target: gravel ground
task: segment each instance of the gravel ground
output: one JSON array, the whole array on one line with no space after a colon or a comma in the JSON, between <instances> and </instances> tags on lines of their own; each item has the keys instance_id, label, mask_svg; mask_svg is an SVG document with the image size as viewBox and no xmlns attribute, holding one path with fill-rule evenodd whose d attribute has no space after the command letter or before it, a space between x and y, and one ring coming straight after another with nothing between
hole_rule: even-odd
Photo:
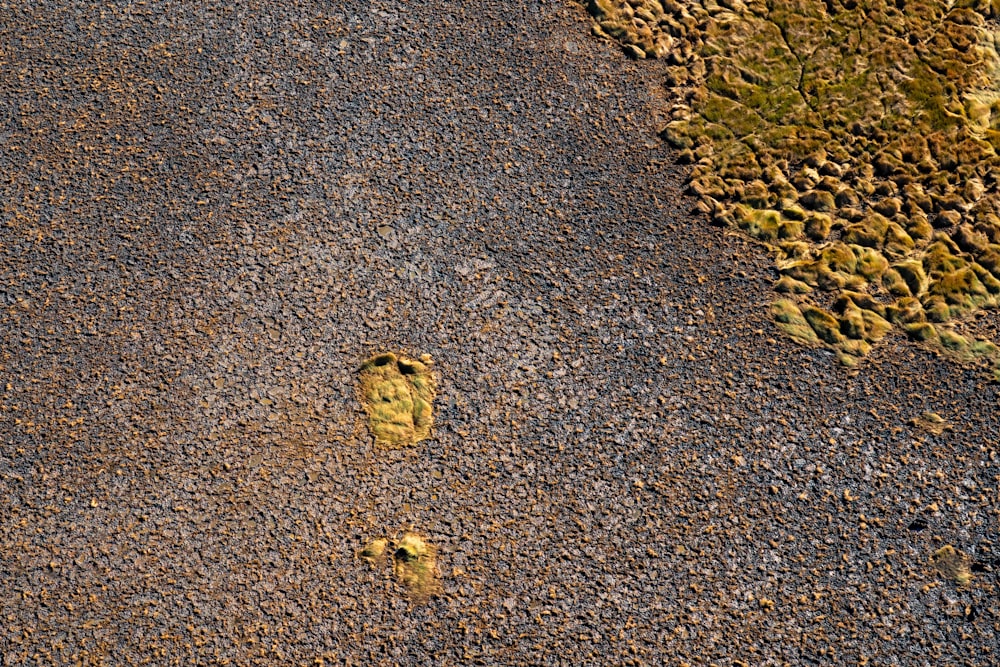
<instances>
[{"instance_id":1,"label":"gravel ground","mask_svg":"<svg viewBox=\"0 0 1000 667\"><path fill-rule=\"evenodd\" d=\"M573 2L282 2L0 3L0 319L0 654L4 665L101 664L717 664L987 665L998 661L998 390L982 367L962 367L891 336L854 371L838 367L830 352L797 347L780 336L768 316L775 274L763 250L692 215L680 168L654 134L664 116L658 70L590 37L585 11ZM431 355L439 378L434 435L411 449L374 450L355 385L361 361L384 350ZM358 558L365 543L414 531L437 549L440 591L426 600L411 599L388 563ZM968 555L972 582L961 586L931 566L931 556L946 544ZM918 421L928 411L946 423Z\"/></svg>"}]
</instances>

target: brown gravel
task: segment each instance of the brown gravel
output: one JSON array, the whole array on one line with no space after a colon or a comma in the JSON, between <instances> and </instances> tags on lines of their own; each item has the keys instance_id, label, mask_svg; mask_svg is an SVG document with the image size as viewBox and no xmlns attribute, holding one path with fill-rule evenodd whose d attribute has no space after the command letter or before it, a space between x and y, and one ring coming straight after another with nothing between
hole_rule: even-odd
<instances>
[{"instance_id":1,"label":"brown gravel","mask_svg":"<svg viewBox=\"0 0 1000 667\"><path fill-rule=\"evenodd\" d=\"M776 333L768 312L775 275L761 249L687 214L694 202L680 195L684 174L654 133L663 119L657 74L589 36L585 11L573 2L284 2L0 3L0 661L4 665L101 664L446 664L985 665L998 662L998 391L981 368L965 368L890 337L852 372L834 365L831 352L798 348ZM432 356L440 379L433 437L405 450L374 450L355 387L359 363L384 349ZM441 591L425 602L412 600L387 561L372 565L357 554L374 539L418 533L436 552ZM948 544L972 575L967 586L945 578L931 558ZM929 411L947 422L938 435L920 426Z\"/></svg>"}]
</instances>

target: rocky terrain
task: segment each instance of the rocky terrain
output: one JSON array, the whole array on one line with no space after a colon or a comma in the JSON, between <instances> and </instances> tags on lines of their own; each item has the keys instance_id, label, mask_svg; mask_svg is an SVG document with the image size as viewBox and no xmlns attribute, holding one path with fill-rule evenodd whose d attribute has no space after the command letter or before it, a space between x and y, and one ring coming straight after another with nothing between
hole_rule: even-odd
<instances>
[{"instance_id":1,"label":"rocky terrain","mask_svg":"<svg viewBox=\"0 0 1000 667\"><path fill-rule=\"evenodd\" d=\"M729 140L674 149L657 132L677 121L670 57L629 59L616 44L591 36L588 8L570 0L502 3L285 0L237 3L160 1L143 3L0 3L0 665L466 665L470 664L625 665L990 664L998 660L998 387L981 363L964 364L941 346L913 345L904 321L892 319L885 278L828 289L776 265L761 237L705 204L789 224L787 196L756 208L734 192L697 192L703 158L715 160ZM772 317L776 283L794 286L785 324L814 329L808 304L841 319L832 302L846 298L862 311L863 332L885 329L850 369L832 361L845 345L802 346L783 334ZM818 192L825 177L854 189L866 221L877 203L896 198L903 216L907 190L865 194L829 149L825 161L788 162L790 188ZM936 334L975 323L976 337L996 340L996 313L976 303L941 322L930 317L932 271L926 293L911 296ZM976 272L957 230L983 224L974 205L923 242L910 233L920 263L938 242ZM884 246L845 241L837 199L830 211L802 210L831 216L830 242L891 258ZM427 394L402 366L432 360ZM886 308L885 326L853 294L866 294ZM414 397L430 401L434 425L427 425ZM366 372L385 366L400 371L368 383ZM703 107L690 105L689 126L704 122ZM877 188L893 178L856 172ZM934 208L945 193L922 185ZM790 238L815 252L821 240Z\"/></svg>"}]
</instances>

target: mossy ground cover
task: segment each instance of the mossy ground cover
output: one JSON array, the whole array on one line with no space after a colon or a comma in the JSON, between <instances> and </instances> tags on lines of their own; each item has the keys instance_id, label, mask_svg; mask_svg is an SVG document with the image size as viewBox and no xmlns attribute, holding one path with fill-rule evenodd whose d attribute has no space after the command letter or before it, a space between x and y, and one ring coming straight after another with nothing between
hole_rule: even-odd
<instances>
[{"instance_id":1,"label":"mossy ground cover","mask_svg":"<svg viewBox=\"0 0 1000 667\"><path fill-rule=\"evenodd\" d=\"M377 446L397 448L412 445L428 437L433 423L433 402L436 392L436 382L433 372L429 369L430 358L425 356L422 361L399 357L391 352L371 358L362 364L359 380L361 401L369 417L370 428Z\"/></svg>"},{"instance_id":2,"label":"mossy ground cover","mask_svg":"<svg viewBox=\"0 0 1000 667\"><path fill-rule=\"evenodd\" d=\"M417 601L424 601L440 590L440 580L437 562L437 549L415 532L405 532L397 542L381 537L367 544L358 554L360 558L375 566L384 564L387 553L391 554L391 558L394 575L405 588L410 596Z\"/></svg>"},{"instance_id":3,"label":"mossy ground cover","mask_svg":"<svg viewBox=\"0 0 1000 667\"><path fill-rule=\"evenodd\" d=\"M962 358L999 361L995 345L958 336L951 325L1000 302L1000 219L995 171L1000 135L1000 90L995 21L1000 7L998 0L859 2L852 0L796 0L789 2L722 0L588 0L596 35L619 41L631 57L665 59L669 89L675 103L663 136L681 151L681 159L692 164L689 187L715 222L733 227L766 245L775 256L783 298L773 307L777 323L797 341L834 348L845 363L854 364L893 328Z\"/></svg>"}]
</instances>

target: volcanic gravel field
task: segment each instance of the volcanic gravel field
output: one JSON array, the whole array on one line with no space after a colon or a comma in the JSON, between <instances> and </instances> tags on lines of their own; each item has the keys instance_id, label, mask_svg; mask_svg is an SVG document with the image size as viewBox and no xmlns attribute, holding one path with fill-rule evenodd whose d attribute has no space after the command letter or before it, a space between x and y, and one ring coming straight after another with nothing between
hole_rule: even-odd
<instances>
[{"instance_id":1,"label":"volcanic gravel field","mask_svg":"<svg viewBox=\"0 0 1000 667\"><path fill-rule=\"evenodd\" d=\"M988 665L1000 663L998 389L987 366L960 365L893 332L852 370L838 365L832 351L797 346L777 331L769 311L777 272L763 247L709 223L683 192L687 172L657 135L666 117L662 64L627 60L617 46L590 37L586 10L572 1L94 2L0 2L0 665L833 665ZM432 358L437 381L432 437L400 449L375 447L357 385L362 362L386 351ZM430 595L414 595L394 570L391 550L408 531L436 550L437 580ZM386 557L359 558L366 544L389 539ZM979 314L986 330L1000 322L995 312Z\"/></svg>"}]
</instances>

